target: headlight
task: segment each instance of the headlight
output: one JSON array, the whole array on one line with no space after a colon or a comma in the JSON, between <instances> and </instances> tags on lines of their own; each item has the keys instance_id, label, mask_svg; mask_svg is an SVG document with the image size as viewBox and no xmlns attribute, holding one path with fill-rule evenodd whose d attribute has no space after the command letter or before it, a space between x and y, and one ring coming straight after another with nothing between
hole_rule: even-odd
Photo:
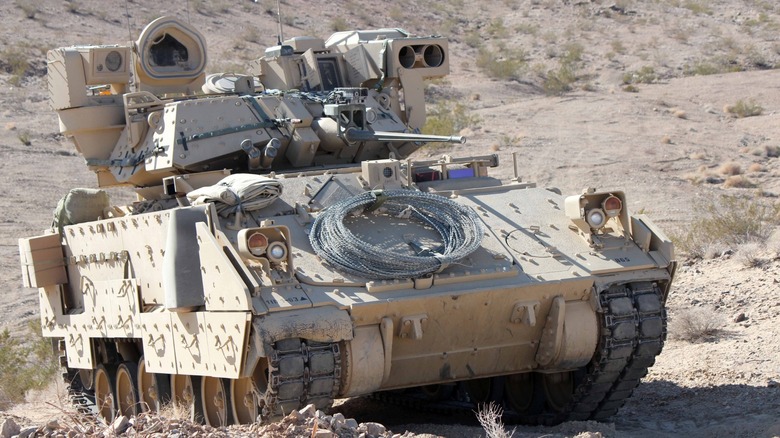
<instances>
[{"instance_id":1,"label":"headlight","mask_svg":"<svg viewBox=\"0 0 780 438\"><path fill-rule=\"evenodd\" d=\"M286 245L282 242L277 241L270 244L267 249L267 255L268 259L272 262L277 263L284 261L287 257L287 249Z\"/></svg>"},{"instance_id":2,"label":"headlight","mask_svg":"<svg viewBox=\"0 0 780 438\"><path fill-rule=\"evenodd\" d=\"M605 225L606 220L606 216L603 210L599 209L592 209L587 212L586 217L587 222L590 227L594 229L598 229Z\"/></svg>"}]
</instances>

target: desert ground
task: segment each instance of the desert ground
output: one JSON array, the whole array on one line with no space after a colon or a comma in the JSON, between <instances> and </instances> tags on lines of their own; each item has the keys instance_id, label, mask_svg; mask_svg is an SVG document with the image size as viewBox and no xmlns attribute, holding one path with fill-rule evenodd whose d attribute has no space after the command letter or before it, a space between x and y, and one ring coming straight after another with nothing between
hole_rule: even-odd
<instances>
[{"instance_id":1,"label":"desert ground","mask_svg":"<svg viewBox=\"0 0 780 438\"><path fill-rule=\"evenodd\" d=\"M451 75L427 85L428 107L444 125L469 137L465 145L423 148L414 157L498 153L503 164L494 174L511 179L514 153L520 178L573 195L588 187L625 191L630 210L647 214L672 235L685 239L723 195L772 209L777 207L780 179L780 3L760 0L661 0L643 1L496 0L475 4L457 0L422 2L399 0L311 2L288 0L280 2L285 37L310 34L325 37L335 30L398 26L417 34L440 34L450 38ZM775 215L765 221L766 233L757 242L723 242L716 239L677 254L681 265L668 300L669 338L654 367L619 413L607 423L575 422L553 427L516 427L515 436L611 436L780 437L780 239L771 231L779 224ZM66 45L124 43L137 37L144 24L161 15L177 15L197 26L209 42L210 71L238 71L277 39L276 4L272 1L176 1L6 0L0 2L0 203L0 283L5 287L0 303L1 327L20 334L37 314L37 291L21 288L17 238L39 234L50 225L56 201L72 187L95 187L97 182L69 141L59 133L57 118L48 106L45 55L47 49ZM333 410L362 422L377 421L396 433L458 437L485 434L474 420L418 413L364 399L341 400ZM69 415L60 386L54 385L0 414L24 425L44 424L54 416L67 423ZM132 200L132 193L111 190L115 203ZM690 337L703 319L710 329Z\"/></svg>"}]
</instances>

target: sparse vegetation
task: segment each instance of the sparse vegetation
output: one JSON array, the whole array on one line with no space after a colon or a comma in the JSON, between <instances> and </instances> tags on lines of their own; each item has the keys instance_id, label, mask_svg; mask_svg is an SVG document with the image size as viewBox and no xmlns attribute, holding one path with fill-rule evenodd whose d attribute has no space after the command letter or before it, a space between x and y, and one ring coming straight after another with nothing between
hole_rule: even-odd
<instances>
[{"instance_id":1,"label":"sparse vegetation","mask_svg":"<svg viewBox=\"0 0 780 438\"><path fill-rule=\"evenodd\" d=\"M723 188L754 188L758 186L746 177L742 175L733 175L728 177L727 177L723 184Z\"/></svg>"},{"instance_id":2,"label":"sparse vegetation","mask_svg":"<svg viewBox=\"0 0 780 438\"><path fill-rule=\"evenodd\" d=\"M577 79L575 70L572 64L566 63L561 63L557 69L549 70L546 74L543 81L543 88L546 94L551 95L560 95L572 90L572 85Z\"/></svg>"},{"instance_id":3,"label":"sparse vegetation","mask_svg":"<svg viewBox=\"0 0 780 438\"><path fill-rule=\"evenodd\" d=\"M435 135L455 135L463 129L479 124L481 120L478 116L472 115L466 106L460 103L447 100L441 100L428 110L426 122L421 131L426 134ZM442 143L430 143L429 147L437 148L446 145Z\"/></svg>"},{"instance_id":4,"label":"sparse vegetation","mask_svg":"<svg viewBox=\"0 0 780 438\"><path fill-rule=\"evenodd\" d=\"M37 1L32 1L16 0L15 5L20 8L23 12L26 18L33 20L36 19L37 14L40 12L39 5Z\"/></svg>"},{"instance_id":5,"label":"sparse vegetation","mask_svg":"<svg viewBox=\"0 0 780 438\"><path fill-rule=\"evenodd\" d=\"M578 43L569 43L563 46L563 51L559 57L558 68L546 70L546 73L538 73L542 78L542 87L547 95L561 95L573 89L573 85L578 79L577 71L584 52L584 47Z\"/></svg>"},{"instance_id":6,"label":"sparse vegetation","mask_svg":"<svg viewBox=\"0 0 780 438\"><path fill-rule=\"evenodd\" d=\"M348 30L349 26L345 19L340 16L336 16L331 22L330 26L331 30L338 32Z\"/></svg>"},{"instance_id":7,"label":"sparse vegetation","mask_svg":"<svg viewBox=\"0 0 780 438\"><path fill-rule=\"evenodd\" d=\"M29 147L32 143L30 138L30 134L26 131L22 131L17 134L17 136L18 140L24 145Z\"/></svg>"},{"instance_id":8,"label":"sparse vegetation","mask_svg":"<svg viewBox=\"0 0 780 438\"><path fill-rule=\"evenodd\" d=\"M708 6L706 2L698 0L690 0L685 2L684 2L682 6L696 14L701 14L712 15L713 13L712 9Z\"/></svg>"},{"instance_id":9,"label":"sparse vegetation","mask_svg":"<svg viewBox=\"0 0 780 438\"><path fill-rule=\"evenodd\" d=\"M763 113L763 107L758 104L752 99L747 101L740 99L733 105L728 105L724 108L724 112L734 115L735 117L742 118L748 117L757 116Z\"/></svg>"},{"instance_id":10,"label":"sparse vegetation","mask_svg":"<svg viewBox=\"0 0 780 438\"><path fill-rule=\"evenodd\" d=\"M698 60L692 64L688 64L683 67L683 74L687 76L702 75L709 75L743 71L744 67L733 57L715 57L705 60Z\"/></svg>"},{"instance_id":11,"label":"sparse vegetation","mask_svg":"<svg viewBox=\"0 0 780 438\"><path fill-rule=\"evenodd\" d=\"M700 308L685 309L670 317L669 328L669 334L671 338L695 343L709 341L715 339L722 329L724 323L722 317L711 308L707 307Z\"/></svg>"},{"instance_id":12,"label":"sparse vegetation","mask_svg":"<svg viewBox=\"0 0 780 438\"><path fill-rule=\"evenodd\" d=\"M520 49L513 50L499 48L496 52L489 50L484 50L477 56L476 63L477 67L483 70L491 78L503 80L518 80L527 67L526 61L527 53Z\"/></svg>"},{"instance_id":13,"label":"sparse vegetation","mask_svg":"<svg viewBox=\"0 0 780 438\"><path fill-rule=\"evenodd\" d=\"M622 78L623 84L636 84L640 83L645 84L649 84L654 82L657 80L657 76L652 66L643 66L640 70L636 71L625 72Z\"/></svg>"},{"instance_id":14,"label":"sparse vegetation","mask_svg":"<svg viewBox=\"0 0 780 438\"><path fill-rule=\"evenodd\" d=\"M778 214L780 210L777 205L762 202L749 198L744 198L733 196L723 196L716 202L712 202L697 206L697 210L703 212L703 217L694 221L687 226L683 232L672 236L676 246L682 251L692 257L703 258L707 252L709 247L719 245L733 249L741 244L757 240L761 241L767 239L778 222Z\"/></svg>"},{"instance_id":15,"label":"sparse vegetation","mask_svg":"<svg viewBox=\"0 0 780 438\"><path fill-rule=\"evenodd\" d=\"M49 383L57 370L58 365L49 339L42 337L38 321L33 321L28 325L29 331L23 338L13 337L7 329L0 333L0 409L4 410L15 403L22 402L28 390L41 388Z\"/></svg>"},{"instance_id":16,"label":"sparse vegetation","mask_svg":"<svg viewBox=\"0 0 780 438\"><path fill-rule=\"evenodd\" d=\"M758 242L750 242L739 245L736 251L736 258L745 268L751 268L760 266L762 262L760 255L764 247Z\"/></svg>"},{"instance_id":17,"label":"sparse vegetation","mask_svg":"<svg viewBox=\"0 0 780 438\"><path fill-rule=\"evenodd\" d=\"M741 167L738 163L732 162L728 162L722 164L719 169L719 173L726 175L738 175L742 173Z\"/></svg>"},{"instance_id":18,"label":"sparse vegetation","mask_svg":"<svg viewBox=\"0 0 780 438\"><path fill-rule=\"evenodd\" d=\"M9 48L0 53L0 66L4 66L5 71L11 74L9 81L12 85L19 86L29 67L29 61L27 56L23 51L16 48Z\"/></svg>"}]
</instances>

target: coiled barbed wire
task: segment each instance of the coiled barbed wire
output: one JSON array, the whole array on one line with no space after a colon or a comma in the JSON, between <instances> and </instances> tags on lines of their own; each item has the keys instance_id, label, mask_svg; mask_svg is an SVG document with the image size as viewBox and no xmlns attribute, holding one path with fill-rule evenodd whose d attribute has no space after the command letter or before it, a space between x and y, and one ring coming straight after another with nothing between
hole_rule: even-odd
<instances>
[{"instance_id":1,"label":"coiled barbed wire","mask_svg":"<svg viewBox=\"0 0 780 438\"><path fill-rule=\"evenodd\" d=\"M481 220L472 208L462 205L441 196L412 190L390 190L364 193L334 204L322 212L313 223L309 236L310 242L317 255L338 269L353 275L373 280L417 278L437 272L472 253L480 246L484 231ZM409 217L430 226L440 234L444 246L435 251L423 250L416 255L399 254L361 240L348 229L343 220L349 215L375 209L378 203L391 215L398 217Z\"/></svg>"}]
</instances>

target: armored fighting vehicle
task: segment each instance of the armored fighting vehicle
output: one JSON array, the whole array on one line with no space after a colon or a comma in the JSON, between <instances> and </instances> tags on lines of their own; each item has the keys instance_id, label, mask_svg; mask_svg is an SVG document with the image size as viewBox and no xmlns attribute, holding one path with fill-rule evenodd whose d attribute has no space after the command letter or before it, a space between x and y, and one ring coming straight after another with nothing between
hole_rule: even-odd
<instances>
[{"instance_id":1,"label":"armored fighting vehicle","mask_svg":"<svg viewBox=\"0 0 780 438\"><path fill-rule=\"evenodd\" d=\"M311 403L326 409L334 399L371 394L381 399L441 409L475 409L479 403L499 402L509 419L530 423L609 418L625 402L662 349L666 330L665 302L676 267L672 243L645 215L630 215L623 191L586 189L570 196L515 178L503 181L489 174L499 163L496 154L417 161L408 157L427 142L464 142L463 138L419 134L425 122L424 80L448 75L450 56L445 38L413 36L400 29L337 32L326 40L297 36L268 49L244 73L206 75L207 44L198 30L172 17L153 20L134 42L118 45L65 47L48 52L48 86L61 128L96 174L98 189L71 189L56 208L53 227L41 235L19 240L24 284L39 291L42 332L55 340L75 401L106 419L156 409L170 401L186 404L195 418L213 425L266 421ZM130 186L138 197L131 205L113 205L103 187Z\"/></svg>"}]
</instances>

